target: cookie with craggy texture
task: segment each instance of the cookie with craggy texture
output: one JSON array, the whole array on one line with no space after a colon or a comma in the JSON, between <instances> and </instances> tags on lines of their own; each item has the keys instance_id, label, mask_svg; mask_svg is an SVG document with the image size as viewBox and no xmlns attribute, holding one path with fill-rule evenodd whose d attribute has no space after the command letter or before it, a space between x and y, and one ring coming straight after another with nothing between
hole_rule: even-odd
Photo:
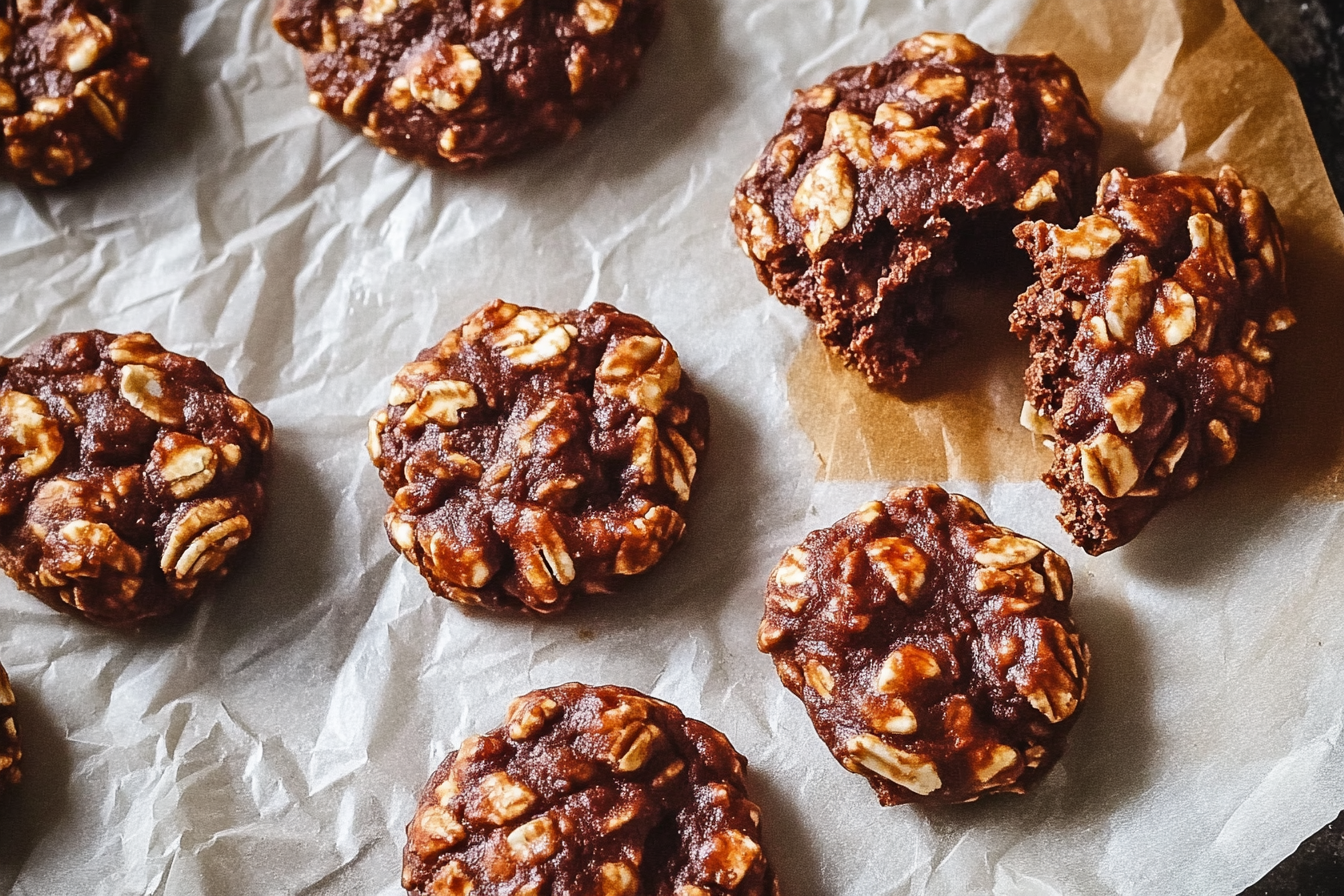
<instances>
[{"instance_id":1,"label":"cookie with craggy texture","mask_svg":"<svg viewBox=\"0 0 1344 896\"><path fill-rule=\"evenodd\" d=\"M283 38L301 50L312 104L362 134L387 152L433 167L469 168L570 138L589 120L611 107L637 80L641 59L661 28L663 0L431 0L401 3L391 0L277 0L273 24Z\"/></svg>"},{"instance_id":2,"label":"cookie with craggy texture","mask_svg":"<svg viewBox=\"0 0 1344 896\"><path fill-rule=\"evenodd\" d=\"M1100 130L1073 71L1055 56L994 55L958 34L927 33L900 43L886 58L868 65L841 69L816 86L796 92L783 125L737 187L730 214L740 242L761 280L782 303L799 306L814 322L822 342L877 386L899 386L926 353L952 338L936 287L955 269L955 247L975 228L1007 231L1026 215L1069 224L1086 205L1095 183Z\"/></svg>"},{"instance_id":3,"label":"cookie with craggy texture","mask_svg":"<svg viewBox=\"0 0 1344 896\"><path fill-rule=\"evenodd\" d=\"M1040 543L993 524L975 501L932 486L896 490L824 529L815 531L785 554L769 579L757 647L771 656L783 684L803 702L819 736L842 765L866 778L883 804L970 802L988 794L1025 791L1059 759L1087 691L1089 653L1071 617L1072 576L1066 561Z\"/></svg>"},{"instance_id":4,"label":"cookie with craggy texture","mask_svg":"<svg viewBox=\"0 0 1344 896\"><path fill-rule=\"evenodd\" d=\"M422 791L416 813L407 828L402 884L414 896L473 893L477 896L522 896L541 893L573 896L778 896L774 875L761 849L760 812L746 791L745 761L718 730L683 715L675 706L626 688L573 683L529 692L511 703L503 727L468 739L438 767Z\"/></svg>"},{"instance_id":5,"label":"cookie with craggy texture","mask_svg":"<svg viewBox=\"0 0 1344 896\"><path fill-rule=\"evenodd\" d=\"M1295 322L1285 292L1286 242L1265 194L1225 165L1216 179L1172 173L1136 178L1117 168L1102 179L1094 212L1072 229L1034 221L1016 229L1020 244L1032 257L1040 280L1019 298L1011 320L1014 332L1031 343L1032 360L1027 372L1023 424L1044 436L1053 447L1054 461L1044 480L1062 496L1062 523L1082 548L1097 555L1131 541L1161 507L1193 490L1210 472L1234 459L1243 428L1259 420L1272 389L1273 336Z\"/></svg>"},{"instance_id":6,"label":"cookie with craggy texture","mask_svg":"<svg viewBox=\"0 0 1344 896\"><path fill-rule=\"evenodd\" d=\"M389 538L439 595L470 606L548 614L562 612L576 595L609 593L623 580L651 568L679 540L709 425L707 402L690 384L674 348L648 321L605 304L559 313L494 301L396 373L386 408L372 418L367 448L392 502L384 518Z\"/></svg>"},{"instance_id":7,"label":"cookie with craggy texture","mask_svg":"<svg viewBox=\"0 0 1344 896\"><path fill-rule=\"evenodd\" d=\"M0 567L21 587L55 608L107 625L128 626L176 611L222 575L259 525L264 514L272 425L251 403L236 395L203 361L167 351L146 332L119 336L95 330L50 336L17 358L0 358Z\"/></svg>"},{"instance_id":8,"label":"cookie with craggy texture","mask_svg":"<svg viewBox=\"0 0 1344 896\"><path fill-rule=\"evenodd\" d=\"M0 161L0 175L25 183L51 187L98 166L121 149L148 99L150 61L142 52L138 35L119 0L17 0L0 6L0 116L4 153Z\"/></svg>"}]
</instances>

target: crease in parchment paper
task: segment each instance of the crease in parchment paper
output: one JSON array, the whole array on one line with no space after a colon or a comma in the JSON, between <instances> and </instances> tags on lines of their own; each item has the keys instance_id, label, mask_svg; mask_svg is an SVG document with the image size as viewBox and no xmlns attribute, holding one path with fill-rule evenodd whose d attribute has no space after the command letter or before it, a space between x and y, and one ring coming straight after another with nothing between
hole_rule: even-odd
<instances>
[{"instance_id":1,"label":"crease in parchment paper","mask_svg":"<svg viewBox=\"0 0 1344 896\"><path fill-rule=\"evenodd\" d=\"M25 782L0 808L0 890L23 894L398 894L403 831L429 772L468 735L497 727L512 696L575 678L648 690L723 730L748 758L752 794L763 810L766 846L787 894L1236 894L1344 804L1338 738L1344 656L1337 583L1344 577L1339 477L1341 375L1324 363L1344 334L1322 285L1344 282L1337 213L1287 81L1230 6L1207 0L946 0L676 0L632 95L566 145L476 175L423 171L384 154L308 106L297 54L272 33L266 0L144 0L140 7L159 70L159 107L116 171L61 192L0 191L0 353L12 356L37 339L69 329L150 330L169 348L202 357L277 422L271 515L224 585L192 612L138 634L104 632L64 617L0 583L0 653L20 700ZM790 92L926 29L965 30L994 49L1056 50L1079 70L1107 120L1106 162L1212 170L1229 159L1267 187L1289 225L1298 326L1283 346L1276 405L1233 469L1157 518L1138 542L1095 561L1062 544L1052 497L1033 479L1044 459L1015 424L1025 349L988 322L924 371L951 374L981 353L972 389L924 380L902 411L887 411L817 351L803 317L768 298L736 246L726 217L733 186L782 118ZM581 602L560 620L499 619L466 613L435 596L388 544L380 521L388 501L363 450L366 419L383 404L394 370L494 296L555 309L606 300L648 317L677 345L685 372L708 396L714 421L682 544L617 597ZM937 479L982 501L997 521L1045 539L1076 564L1076 615L1094 650L1092 689L1068 755L1031 795L939 810L879 807L867 785L833 760L754 643L764 578L788 546L905 478ZM1011 303L1013 295L971 278L955 301ZM882 416L920 437L918 447L873 427ZM1102 100L1126 71L1133 95Z\"/></svg>"}]
</instances>

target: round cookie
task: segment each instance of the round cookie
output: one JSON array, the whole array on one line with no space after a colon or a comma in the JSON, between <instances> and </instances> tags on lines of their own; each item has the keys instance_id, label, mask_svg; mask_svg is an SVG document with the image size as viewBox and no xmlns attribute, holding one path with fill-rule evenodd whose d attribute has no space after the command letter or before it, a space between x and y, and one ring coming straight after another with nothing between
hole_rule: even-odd
<instances>
[{"instance_id":1,"label":"round cookie","mask_svg":"<svg viewBox=\"0 0 1344 896\"><path fill-rule=\"evenodd\" d=\"M1287 304L1285 235L1264 192L1246 184L1232 167L1224 165L1216 179L1173 173L1134 178L1118 167L1101 180L1094 212L1069 230L1042 222L1023 222L1015 231L1037 268L1039 281L1019 298L1011 319L1013 332L1031 342L1032 361L1025 375L1027 397L1021 422L1047 439L1055 458L1043 481L1062 496L1061 521L1076 543L1095 556L1131 541L1163 506L1191 492L1210 472L1233 461L1245 428L1257 422L1273 391L1274 336L1296 322Z\"/></svg>"},{"instance_id":2,"label":"round cookie","mask_svg":"<svg viewBox=\"0 0 1344 896\"><path fill-rule=\"evenodd\" d=\"M878 386L898 386L926 352L949 340L952 334L934 287L955 268L955 248L977 219L1006 233L1026 215L1069 223L1086 204L1095 184L1100 131L1073 71L1055 56L994 55L960 35L928 33L901 43L881 62L838 70L819 85L796 92L782 128L738 185L730 213L743 250L755 265L758 277L782 303L802 307L826 345Z\"/></svg>"},{"instance_id":3,"label":"round cookie","mask_svg":"<svg viewBox=\"0 0 1344 896\"><path fill-rule=\"evenodd\" d=\"M640 59L662 26L663 0L428 0L420 3L372 0L277 0L273 24L283 38L301 50L312 103L389 152L430 166L471 167L574 136L583 122L608 109L637 79Z\"/></svg>"},{"instance_id":4,"label":"round cookie","mask_svg":"<svg viewBox=\"0 0 1344 896\"><path fill-rule=\"evenodd\" d=\"M149 60L140 53L139 39L119 0L15 0L0 7L0 124L3 128L4 156L0 160L0 174L15 180L46 186L54 186L98 164L120 149L146 98L149 79Z\"/></svg>"},{"instance_id":5,"label":"round cookie","mask_svg":"<svg viewBox=\"0 0 1344 896\"><path fill-rule=\"evenodd\" d=\"M565 609L575 593L607 593L619 579L651 568L682 535L684 512L708 433L708 404L683 375L675 349L649 322L605 304L559 314L495 300L396 374L387 407L371 420L367 449L393 502L384 520L392 544L417 567L435 593L463 604L553 614Z\"/></svg>"},{"instance_id":6,"label":"round cookie","mask_svg":"<svg viewBox=\"0 0 1344 896\"><path fill-rule=\"evenodd\" d=\"M169 613L191 600L201 586L224 575L229 561L262 519L272 423L249 403L230 392L223 381L201 361L165 351L152 336L140 332L118 337L98 330L51 336L16 359L0 358L0 567L22 588L56 608L107 625L129 625Z\"/></svg>"},{"instance_id":7,"label":"round cookie","mask_svg":"<svg viewBox=\"0 0 1344 896\"><path fill-rule=\"evenodd\" d=\"M772 656L782 682L803 701L819 735L843 766L865 776L883 804L969 802L992 792L1022 792L1057 761L1086 692L1089 654L1069 614L1072 580L1066 561L1037 542L991 524L977 503L934 486L895 490L882 502L872 502L788 551L770 577L757 646Z\"/></svg>"},{"instance_id":8,"label":"round cookie","mask_svg":"<svg viewBox=\"0 0 1344 896\"><path fill-rule=\"evenodd\" d=\"M22 757L22 752L18 733L13 715L15 699L8 675L4 667L0 665L0 794L20 781L21 773L18 764Z\"/></svg>"},{"instance_id":9,"label":"round cookie","mask_svg":"<svg viewBox=\"0 0 1344 896\"><path fill-rule=\"evenodd\" d=\"M676 707L623 687L570 684L531 692L510 704L504 727L466 741L440 765L423 789L403 856L403 887L416 896L509 896L540 893L562 896L735 896L777 893L774 876L760 849L760 812L747 796L743 760L720 732L701 722L686 718Z\"/></svg>"}]
</instances>

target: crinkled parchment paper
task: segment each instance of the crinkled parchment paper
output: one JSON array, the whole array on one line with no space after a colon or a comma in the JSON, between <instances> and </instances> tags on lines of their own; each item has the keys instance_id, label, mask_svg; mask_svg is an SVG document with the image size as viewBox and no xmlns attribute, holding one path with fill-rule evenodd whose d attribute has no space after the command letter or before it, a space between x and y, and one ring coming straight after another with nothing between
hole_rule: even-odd
<instances>
[{"instance_id":1,"label":"crinkled parchment paper","mask_svg":"<svg viewBox=\"0 0 1344 896\"><path fill-rule=\"evenodd\" d=\"M641 687L722 728L748 757L771 852L788 894L1236 894L1343 807L1344 627L1337 619L1344 553L1339 494L1341 320L1327 291L1344 281L1342 226L1290 83L1228 3L1088 0L675 0L641 86L614 113L561 148L476 176L424 172L384 155L308 107L296 55L271 32L266 0L152 0L143 10L161 71L161 111L123 170L70 191L31 194L0 187L0 354L66 328L149 329L171 348L203 357L276 420L278 453L272 517L247 562L196 612L134 636L97 631L0 584L0 657L14 678L27 750L24 785L0 811L0 888L21 894L397 894L402 830L426 775L465 735L498 725L509 698L530 688L576 679ZM1053 497L1032 479L1045 460L1013 426L1024 353L995 325L968 327L963 346L929 365L904 397L873 396L818 353L803 317L768 298L733 242L725 213L733 185L784 114L789 89L882 54L896 41L924 29L962 30L994 49L1056 50L1080 71L1107 128L1106 159L1137 171L1235 161L1267 188L1287 222L1300 327L1288 336L1276 410L1234 468L1158 518L1138 542L1096 561L1075 552L1078 616L1095 649L1093 690L1067 758L1033 795L935 811L879 807L864 782L835 765L753 641L764 577L787 545L898 481L939 477L984 501L995 519L1063 547ZM557 308L603 299L652 318L674 342L712 405L714 433L684 544L622 596L581 605L557 622L472 617L434 596L387 545L379 520L386 500L362 448L364 426L397 366L493 295ZM961 295L1005 315L1012 290L971 280Z\"/></svg>"}]
</instances>

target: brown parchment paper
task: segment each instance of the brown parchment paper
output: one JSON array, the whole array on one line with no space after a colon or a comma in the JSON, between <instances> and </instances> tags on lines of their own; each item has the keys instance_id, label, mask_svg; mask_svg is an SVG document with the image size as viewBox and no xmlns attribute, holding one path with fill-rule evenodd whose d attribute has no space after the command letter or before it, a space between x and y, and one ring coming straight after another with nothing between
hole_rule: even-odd
<instances>
[{"instance_id":1,"label":"brown parchment paper","mask_svg":"<svg viewBox=\"0 0 1344 896\"><path fill-rule=\"evenodd\" d=\"M1335 357L1344 329L1338 290L1344 271L1344 224L1290 75L1247 25L1232 2L1176 4L1154 0L1104 5L1047 0L1036 5L1005 49L1011 53L1058 52L1076 69L1103 125L1102 171L1119 165L1138 175L1173 169L1213 176L1222 164L1231 164L1269 192L1292 246L1289 295L1304 324L1283 344L1274 411L1265 424L1273 433L1254 435L1238 472L1301 493L1340 498L1344 420L1338 396L1344 386L1344 368ZM878 394L813 341L802 347L789 372L790 398L829 478L1026 480L1042 473L1050 457L1018 424L1021 372L1027 364L1026 349L1007 333L1005 316L1031 276L1025 266L1002 265L998 271L970 270L951 288L947 303L957 314L964 337L955 348L932 358L897 394Z\"/></svg>"},{"instance_id":2,"label":"brown parchment paper","mask_svg":"<svg viewBox=\"0 0 1344 896\"><path fill-rule=\"evenodd\" d=\"M52 193L0 189L0 354L69 328L148 329L170 348L202 357L277 423L272 518L223 588L193 612L138 634L104 632L65 618L0 582L0 658L12 676L25 744L24 785L0 803L0 891L24 894L397 894L403 830L429 771L467 735L497 726L511 697L574 679L641 688L724 730L749 761L752 792L764 811L765 844L789 896L1235 895L1344 807L1344 640L1338 583L1344 579L1344 514L1332 483L1340 427L1336 396L1339 324L1323 290L1340 279L1338 220L1286 80L1229 9L1212 0L1075 0L669 0L666 29L647 57L643 82L617 110L564 146L475 176L424 171L389 157L308 107L297 55L271 32L268 0L141 0L148 40L158 61L160 106L142 138L108 177ZM1238 158L1288 216L1302 325L1288 335L1277 408L1230 472L1158 517L1138 542L1095 561L1062 544L1052 496L1032 478L1041 458L1015 428L1021 349L985 315L909 395L882 403L818 361L805 319L767 296L735 244L726 215L734 184L782 119L790 92L925 29L961 30L995 50L1053 48L1081 70L1109 128L1108 154L1139 169ZM471 616L433 595L389 546L380 521L387 500L363 451L366 417L383 404L395 368L494 295L555 309L604 300L649 317L677 344L684 368L710 399L713 431L682 545L623 594L545 621ZM938 478L980 500L997 520L1050 542L1075 564L1077 617L1094 650L1094 680L1068 755L1033 794L940 811L880 807L865 784L832 761L754 643L765 578L785 548L905 478ZM927 436L922 455L873 445L917 429ZM973 308L991 279L968 279L954 299Z\"/></svg>"}]
</instances>

